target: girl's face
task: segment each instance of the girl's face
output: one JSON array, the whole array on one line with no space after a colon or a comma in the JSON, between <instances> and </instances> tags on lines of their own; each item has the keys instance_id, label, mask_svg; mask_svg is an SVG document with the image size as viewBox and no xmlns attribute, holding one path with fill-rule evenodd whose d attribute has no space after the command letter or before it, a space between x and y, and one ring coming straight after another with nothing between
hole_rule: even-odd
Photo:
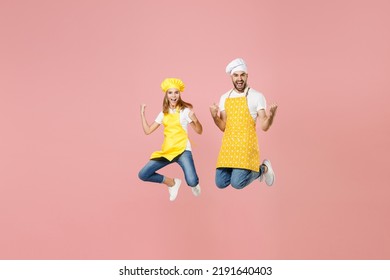
<instances>
[{"instance_id":1,"label":"girl's face","mask_svg":"<svg viewBox=\"0 0 390 280\"><path fill-rule=\"evenodd\" d=\"M172 108L176 108L178 102L180 98L180 92L179 90L174 88L169 88L167 92L167 96L169 103L169 107Z\"/></svg>"}]
</instances>

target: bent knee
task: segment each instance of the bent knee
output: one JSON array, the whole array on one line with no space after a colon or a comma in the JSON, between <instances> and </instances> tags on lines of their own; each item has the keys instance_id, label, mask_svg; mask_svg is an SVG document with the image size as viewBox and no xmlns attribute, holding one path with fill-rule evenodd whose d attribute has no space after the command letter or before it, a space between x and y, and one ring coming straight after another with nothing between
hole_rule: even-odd
<instances>
[{"instance_id":1,"label":"bent knee","mask_svg":"<svg viewBox=\"0 0 390 280\"><path fill-rule=\"evenodd\" d=\"M140 172L139 170L138 177L139 179L143 181L146 181L148 177L146 173L146 171L145 173L142 169Z\"/></svg>"},{"instance_id":2,"label":"bent knee","mask_svg":"<svg viewBox=\"0 0 390 280\"><path fill-rule=\"evenodd\" d=\"M233 188L238 189L242 189L246 187L247 186L245 182L246 181L242 181L232 180L231 185Z\"/></svg>"},{"instance_id":3,"label":"bent knee","mask_svg":"<svg viewBox=\"0 0 390 280\"><path fill-rule=\"evenodd\" d=\"M193 177L191 178L186 178L186 182L188 186L193 187L197 186L199 184L199 180L198 177Z\"/></svg>"},{"instance_id":4,"label":"bent knee","mask_svg":"<svg viewBox=\"0 0 390 280\"><path fill-rule=\"evenodd\" d=\"M230 183L223 182L225 183L219 182L217 179L215 182L216 186L220 189L222 189L226 188L229 184Z\"/></svg>"}]
</instances>

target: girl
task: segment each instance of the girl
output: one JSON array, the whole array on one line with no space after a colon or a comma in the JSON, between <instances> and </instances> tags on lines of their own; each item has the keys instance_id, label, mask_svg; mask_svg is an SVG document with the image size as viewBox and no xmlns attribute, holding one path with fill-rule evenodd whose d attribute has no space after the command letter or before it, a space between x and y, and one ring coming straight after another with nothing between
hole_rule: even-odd
<instances>
[{"instance_id":1,"label":"girl","mask_svg":"<svg viewBox=\"0 0 390 280\"><path fill-rule=\"evenodd\" d=\"M203 129L201 124L192 109L192 105L182 100L181 94L184 90L184 84L180 79L172 78L166 78L161 85L162 90L165 94L163 101L163 109L151 125L148 124L145 117L145 104L141 104L141 116L143 129L146 135L148 135L155 131L162 123L164 127L164 140L161 151L157 151L152 154L148 163L143 167L139 173L140 180L158 183L162 183L168 186L170 201L175 201L181 184L181 180L177 178L172 178L156 173L156 171L174 162L178 163L184 172L186 182L191 188L194 195L199 197L200 193L199 179L197 175L192 155L190 143L188 139L187 129L188 123L200 135Z\"/></svg>"}]
</instances>

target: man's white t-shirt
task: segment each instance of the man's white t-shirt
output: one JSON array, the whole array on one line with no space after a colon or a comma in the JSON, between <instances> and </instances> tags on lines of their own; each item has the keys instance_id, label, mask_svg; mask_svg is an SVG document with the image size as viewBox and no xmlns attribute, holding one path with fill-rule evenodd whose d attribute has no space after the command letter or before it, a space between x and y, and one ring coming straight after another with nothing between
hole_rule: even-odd
<instances>
[{"instance_id":1,"label":"man's white t-shirt","mask_svg":"<svg viewBox=\"0 0 390 280\"><path fill-rule=\"evenodd\" d=\"M180 123L184 130L188 133L187 127L189 123L193 122L192 121L189 116L190 110L189 108L185 108L180 111ZM165 114L161 111L158 115L155 120L155 122L161 125L163 120L164 115ZM189 139L187 142L186 150L187 150L191 151L191 147ZM169 109L169 113L175 113L175 109Z\"/></svg>"},{"instance_id":2,"label":"man's white t-shirt","mask_svg":"<svg viewBox=\"0 0 390 280\"><path fill-rule=\"evenodd\" d=\"M250 88L248 92L247 98L249 110L252 117L256 122L257 116L257 111L261 110L262 109L266 110L266 102L265 98L262 93L258 92L254 89ZM219 106L220 111L225 111L225 102L228 97L231 98L243 97L246 93L246 91L243 93L239 93L234 90L233 91L229 90L229 91L222 95L220 99ZM230 92L230 97L229 95Z\"/></svg>"}]
</instances>

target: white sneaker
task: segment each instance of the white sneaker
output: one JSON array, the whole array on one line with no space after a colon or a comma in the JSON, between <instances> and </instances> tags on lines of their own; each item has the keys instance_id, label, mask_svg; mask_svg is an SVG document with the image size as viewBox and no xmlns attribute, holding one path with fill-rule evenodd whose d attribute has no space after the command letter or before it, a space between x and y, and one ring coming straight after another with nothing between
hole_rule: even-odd
<instances>
[{"instance_id":1,"label":"white sneaker","mask_svg":"<svg viewBox=\"0 0 390 280\"><path fill-rule=\"evenodd\" d=\"M259 180L261 183L264 179L264 174L261 174L259 178Z\"/></svg>"},{"instance_id":2,"label":"white sneaker","mask_svg":"<svg viewBox=\"0 0 390 280\"><path fill-rule=\"evenodd\" d=\"M168 187L169 192L170 196L170 201L174 201L176 198L178 194L179 189L181 184L181 180L176 178L174 179L175 183L172 187Z\"/></svg>"},{"instance_id":3,"label":"white sneaker","mask_svg":"<svg viewBox=\"0 0 390 280\"><path fill-rule=\"evenodd\" d=\"M198 184L197 186L193 187L191 187L192 191L192 192L194 195L195 196L199 196L201 192L200 185Z\"/></svg>"},{"instance_id":4,"label":"white sneaker","mask_svg":"<svg viewBox=\"0 0 390 280\"><path fill-rule=\"evenodd\" d=\"M264 174L265 182L268 186L272 186L274 184L275 180L275 175L271 165L271 162L269 160L265 159L263 162L263 164L267 166L267 172Z\"/></svg>"}]
</instances>

